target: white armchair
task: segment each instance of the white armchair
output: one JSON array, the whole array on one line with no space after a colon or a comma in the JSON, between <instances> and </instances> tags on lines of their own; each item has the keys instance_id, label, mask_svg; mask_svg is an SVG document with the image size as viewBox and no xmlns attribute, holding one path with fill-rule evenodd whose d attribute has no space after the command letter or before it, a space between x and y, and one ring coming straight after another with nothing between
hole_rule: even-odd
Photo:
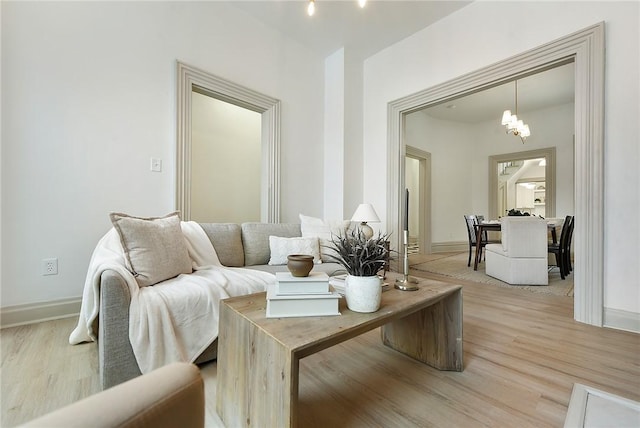
<instances>
[{"instance_id":1,"label":"white armchair","mask_svg":"<svg viewBox=\"0 0 640 428\"><path fill-rule=\"evenodd\" d=\"M502 217L501 222L501 244L488 244L485 248L485 256L486 274L512 285L548 285L547 224L545 220L537 217Z\"/></svg>"}]
</instances>

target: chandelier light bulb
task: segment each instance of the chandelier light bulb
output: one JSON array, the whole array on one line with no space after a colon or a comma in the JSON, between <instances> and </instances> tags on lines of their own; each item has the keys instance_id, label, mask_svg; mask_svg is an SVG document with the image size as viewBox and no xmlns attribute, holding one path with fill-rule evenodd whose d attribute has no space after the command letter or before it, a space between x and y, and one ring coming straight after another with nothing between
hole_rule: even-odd
<instances>
[{"instance_id":1,"label":"chandelier light bulb","mask_svg":"<svg viewBox=\"0 0 640 428\"><path fill-rule=\"evenodd\" d=\"M501 123L502 125L506 125L510 122L511 118L511 111L509 110L505 110L503 114L502 120Z\"/></svg>"},{"instance_id":2,"label":"chandelier light bulb","mask_svg":"<svg viewBox=\"0 0 640 428\"><path fill-rule=\"evenodd\" d=\"M523 143L527 137L531 135L529 126L517 117L518 105L517 80L515 82L515 112L517 113L512 115L510 110L504 110L502 117L501 124L506 127L506 133L513 133L513 135L520 137Z\"/></svg>"},{"instance_id":3,"label":"chandelier light bulb","mask_svg":"<svg viewBox=\"0 0 640 428\"><path fill-rule=\"evenodd\" d=\"M360 8L364 8L366 4L367 0L358 0L358 5L359 3Z\"/></svg>"}]
</instances>

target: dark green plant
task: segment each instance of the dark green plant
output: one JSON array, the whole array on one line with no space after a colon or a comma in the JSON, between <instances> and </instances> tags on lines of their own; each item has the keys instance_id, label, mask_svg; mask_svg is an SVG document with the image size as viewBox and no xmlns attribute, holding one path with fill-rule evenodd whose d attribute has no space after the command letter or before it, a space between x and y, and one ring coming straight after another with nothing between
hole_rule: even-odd
<instances>
[{"instance_id":1,"label":"dark green plant","mask_svg":"<svg viewBox=\"0 0 640 428\"><path fill-rule=\"evenodd\" d=\"M344 267L348 274L355 276L374 276L382 269L389 260L390 254L388 239L390 235L381 233L369 239L366 238L360 229L356 228L342 235L332 236L331 240L331 244L325 247L335 250L335 254L328 255L329 259L340 264Z\"/></svg>"}]
</instances>

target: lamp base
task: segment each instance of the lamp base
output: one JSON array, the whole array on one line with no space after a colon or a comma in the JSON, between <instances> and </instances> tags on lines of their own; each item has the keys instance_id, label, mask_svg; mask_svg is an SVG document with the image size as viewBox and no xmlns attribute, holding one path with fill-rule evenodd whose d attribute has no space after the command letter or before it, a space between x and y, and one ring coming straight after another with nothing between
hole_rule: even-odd
<instances>
[{"instance_id":1,"label":"lamp base","mask_svg":"<svg viewBox=\"0 0 640 428\"><path fill-rule=\"evenodd\" d=\"M365 222L361 222L359 226L362 233L367 240L372 238L373 234L373 229Z\"/></svg>"}]
</instances>

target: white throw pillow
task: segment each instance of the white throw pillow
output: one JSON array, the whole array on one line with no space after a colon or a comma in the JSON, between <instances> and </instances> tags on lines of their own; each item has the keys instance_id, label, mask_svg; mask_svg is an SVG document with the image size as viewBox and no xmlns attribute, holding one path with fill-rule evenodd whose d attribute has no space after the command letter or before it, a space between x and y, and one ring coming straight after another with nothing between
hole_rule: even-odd
<instances>
[{"instance_id":1,"label":"white throw pillow","mask_svg":"<svg viewBox=\"0 0 640 428\"><path fill-rule=\"evenodd\" d=\"M182 274L192 274L192 263L182 230L180 217L178 211L163 217L145 218L136 217L120 213L111 213L110 218L114 227L117 231L124 251L127 268L131 271L140 287L149 286Z\"/></svg>"},{"instance_id":2,"label":"white throw pillow","mask_svg":"<svg viewBox=\"0 0 640 428\"><path fill-rule=\"evenodd\" d=\"M270 256L269 265L283 265L287 264L287 255L297 254L312 255L314 258L314 263L317 264L321 263L319 245L317 237L298 237L288 238L273 236L269 236Z\"/></svg>"},{"instance_id":3,"label":"white throw pillow","mask_svg":"<svg viewBox=\"0 0 640 428\"><path fill-rule=\"evenodd\" d=\"M317 218L299 214L301 225L301 233L303 237L317 237L319 240L321 258L323 262L333 261L328 257L337 254L331 247L331 237L344 236L351 224L350 220L341 220L327 221Z\"/></svg>"}]
</instances>

